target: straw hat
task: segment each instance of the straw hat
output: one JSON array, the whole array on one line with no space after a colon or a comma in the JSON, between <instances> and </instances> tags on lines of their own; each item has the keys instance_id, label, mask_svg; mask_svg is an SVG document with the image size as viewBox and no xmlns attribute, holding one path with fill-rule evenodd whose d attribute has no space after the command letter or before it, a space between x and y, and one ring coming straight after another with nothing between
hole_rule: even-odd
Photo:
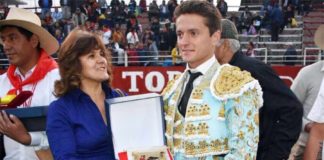
<instances>
[{"instance_id":1,"label":"straw hat","mask_svg":"<svg viewBox=\"0 0 324 160\"><path fill-rule=\"evenodd\" d=\"M0 23L0 27L8 25L18 26L27 30L33 33L39 37L40 45L41 49L42 48L50 55L54 53L58 50L59 46L58 42L54 36L53 36L46 30L41 26L41 22L38 16L32 12L29 11L24 9L16 8L11 8L5 20L1 20Z\"/></svg>"},{"instance_id":2,"label":"straw hat","mask_svg":"<svg viewBox=\"0 0 324 160\"><path fill-rule=\"evenodd\" d=\"M320 25L316 31L314 37L314 41L316 45L320 48L324 50L324 25Z\"/></svg>"}]
</instances>

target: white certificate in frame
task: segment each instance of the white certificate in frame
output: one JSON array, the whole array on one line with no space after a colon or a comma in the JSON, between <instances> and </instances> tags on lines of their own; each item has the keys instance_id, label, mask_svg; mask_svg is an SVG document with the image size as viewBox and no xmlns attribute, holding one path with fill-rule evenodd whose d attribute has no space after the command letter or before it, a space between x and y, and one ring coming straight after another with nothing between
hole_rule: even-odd
<instances>
[{"instance_id":1,"label":"white certificate in frame","mask_svg":"<svg viewBox=\"0 0 324 160\"><path fill-rule=\"evenodd\" d=\"M119 152L141 148L147 148L155 146L164 146L166 142L164 134L165 132L164 116L162 96L158 94L153 93L139 95L120 97L107 100L109 107L110 120L113 137L115 156L117 158Z\"/></svg>"}]
</instances>

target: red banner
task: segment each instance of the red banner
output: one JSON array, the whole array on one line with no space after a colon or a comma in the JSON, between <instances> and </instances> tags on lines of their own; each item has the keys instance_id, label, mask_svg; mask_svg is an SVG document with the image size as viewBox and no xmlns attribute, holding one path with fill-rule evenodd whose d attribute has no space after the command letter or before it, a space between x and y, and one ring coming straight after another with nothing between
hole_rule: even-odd
<instances>
[{"instance_id":1,"label":"red banner","mask_svg":"<svg viewBox=\"0 0 324 160\"><path fill-rule=\"evenodd\" d=\"M117 67L117 66L113 68L113 85L115 88L119 88L126 92L130 95L147 93L152 92L160 93L163 89L167 83L169 81L173 79L175 75L180 74L185 68L182 66L160 67ZM284 81L289 87L299 71L303 66L272 66L272 67ZM0 70L0 75L6 71L4 70Z\"/></svg>"},{"instance_id":2,"label":"red banner","mask_svg":"<svg viewBox=\"0 0 324 160\"><path fill-rule=\"evenodd\" d=\"M173 66L171 67L114 67L114 71L113 84L114 87L119 88L131 95L138 94L153 92L160 93L163 89L169 80L173 79L175 75L181 73L185 68L181 66ZM289 87L299 71L303 66L273 66L273 68L284 81Z\"/></svg>"}]
</instances>

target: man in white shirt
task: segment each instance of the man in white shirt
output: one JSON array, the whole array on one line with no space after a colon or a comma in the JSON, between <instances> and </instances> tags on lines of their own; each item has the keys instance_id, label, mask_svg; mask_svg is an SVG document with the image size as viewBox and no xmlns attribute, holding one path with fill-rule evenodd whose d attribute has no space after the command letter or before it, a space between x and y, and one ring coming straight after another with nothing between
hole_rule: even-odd
<instances>
[{"instance_id":1,"label":"man in white shirt","mask_svg":"<svg viewBox=\"0 0 324 160\"><path fill-rule=\"evenodd\" d=\"M62 12L59 11L58 8L55 8L54 12L52 14L53 22L57 22L63 18L63 16Z\"/></svg>"},{"instance_id":2,"label":"man in white shirt","mask_svg":"<svg viewBox=\"0 0 324 160\"><path fill-rule=\"evenodd\" d=\"M293 147L290 154L289 160L302 160L304 155L305 148L309 137L309 133L311 129L314 124L313 120L309 119L308 115L312 109L316 98L319 92L323 77L324 77L324 61L320 61L305 67L300 70L291 87L292 90L303 105L304 114L303 115L302 131L297 142ZM324 25L319 28L323 28L320 35L318 31L316 35L319 38L314 38L314 40L318 46L324 48L323 40L321 43L319 42L321 35L323 39L323 35ZM321 159L319 155L318 160ZM310 81L309 77L312 77Z\"/></svg>"},{"instance_id":3,"label":"man in white shirt","mask_svg":"<svg viewBox=\"0 0 324 160\"><path fill-rule=\"evenodd\" d=\"M134 28L131 28L129 32L127 33L126 38L128 44L132 44L136 45L139 41L138 35Z\"/></svg>"},{"instance_id":4,"label":"man in white shirt","mask_svg":"<svg viewBox=\"0 0 324 160\"><path fill-rule=\"evenodd\" d=\"M302 158L309 160L314 160L318 157L318 153L320 150L320 144L324 139L324 80L323 78L319 92L311 110L308 115L308 119L312 120L314 123L312 127L311 128L310 133L306 147L304 157ZM324 50L324 25L320 25L316 32L315 33L314 39L315 43L320 49ZM324 155L322 149L322 160Z\"/></svg>"},{"instance_id":5,"label":"man in white shirt","mask_svg":"<svg viewBox=\"0 0 324 160\"><path fill-rule=\"evenodd\" d=\"M18 107L46 106L56 98L53 94L55 80L59 79L59 73L57 67L57 63L49 56L57 51L59 45L55 38L47 31L41 27L41 21L37 15L27 10L16 8L11 8L5 20L0 20L0 32L1 42L4 48L5 53L10 63L8 70L5 74L0 75L0 97L4 97L12 94L16 95L23 91L30 91L34 94L30 98L25 101L23 105ZM47 159L50 157L41 157L41 155L51 155L48 146L47 138L44 132L28 132L20 120L15 115L8 115L4 112L1 112L0 117L0 131L4 136L4 144L6 155L4 159L17 160L28 160Z\"/></svg>"},{"instance_id":6,"label":"man in white shirt","mask_svg":"<svg viewBox=\"0 0 324 160\"><path fill-rule=\"evenodd\" d=\"M111 36L112 36L112 32L109 27L109 26L105 24L105 26L104 24L102 29L103 33L103 36L102 34L103 41L106 47L109 45Z\"/></svg>"}]
</instances>

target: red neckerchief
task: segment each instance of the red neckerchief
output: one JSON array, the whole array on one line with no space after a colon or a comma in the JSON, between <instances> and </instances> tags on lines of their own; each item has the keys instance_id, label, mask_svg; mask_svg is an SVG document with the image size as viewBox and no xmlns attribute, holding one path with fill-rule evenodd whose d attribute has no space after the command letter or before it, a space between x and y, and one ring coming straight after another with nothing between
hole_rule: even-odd
<instances>
[{"instance_id":1,"label":"red neckerchief","mask_svg":"<svg viewBox=\"0 0 324 160\"><path fill-rule=\"evenodd\" d=\"M105 28L104 27L103 32L107 32L111 30L109 28Z\"/></svg>"},{"instance_id":2,"label":"red neckerchief","mask_svg":"<svg viewBox=\"0 0 324 160\"><path fill-rule=\"evenodd\" d=\"M46 76L46 74L52 70L57 68L58 66L55 60L52 58L42 49L41 52L40 57L38 61L34 71L33 71L32 75L23 81L20 80L19 76L16 76L15 74L16 66L12 65L9 66L7 73L7 75L11 83L14 88L10 90L9 90L7 94L17 94L18 89L19 90L22 90L22 87L26 85L36 83L41 80Z\"/></svg>"}]
</instances>

